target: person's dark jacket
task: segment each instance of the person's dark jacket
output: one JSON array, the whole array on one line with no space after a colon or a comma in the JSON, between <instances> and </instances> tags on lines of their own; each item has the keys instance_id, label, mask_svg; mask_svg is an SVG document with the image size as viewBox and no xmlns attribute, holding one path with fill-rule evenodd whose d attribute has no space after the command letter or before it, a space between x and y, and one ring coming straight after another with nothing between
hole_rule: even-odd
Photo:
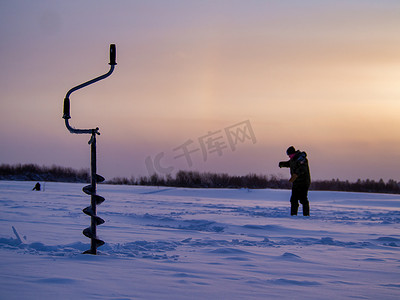
<instances>
[{"instance_id":1,"label":"person's dark jacket","mask_svg":"<svg viewBox=\"0 0 400 300\"><path fill-rule=\"evenodd\" d=\"M311 179L308 162L307 158L307 154L305 152L301 152L297 149L295 156L291 159L289 161L281 162L279 163L279 167L286 167L290 168L290 173L292 177L294 179L293 183L293 187L304 186L305 186L309 187L311 183Z\"/></svg>"}]
</instances>

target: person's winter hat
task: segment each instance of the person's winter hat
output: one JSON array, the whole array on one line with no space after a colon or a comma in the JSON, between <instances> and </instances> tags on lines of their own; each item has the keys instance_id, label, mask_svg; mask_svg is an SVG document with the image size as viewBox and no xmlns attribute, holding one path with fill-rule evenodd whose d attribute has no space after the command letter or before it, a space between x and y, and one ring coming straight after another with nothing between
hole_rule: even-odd
<instances>
[{"instance_id":1,"label":"person's winter hat","mask_svg":"<svg viewBox=\"0 0 400 300\"><path fill-rule=\"evenodd\" d=\"M287 152L286 150L287 155L291 155L296 153L296 151L294 147L292 146L290 146L287 150Z\"/></svg>"}]
</instances>

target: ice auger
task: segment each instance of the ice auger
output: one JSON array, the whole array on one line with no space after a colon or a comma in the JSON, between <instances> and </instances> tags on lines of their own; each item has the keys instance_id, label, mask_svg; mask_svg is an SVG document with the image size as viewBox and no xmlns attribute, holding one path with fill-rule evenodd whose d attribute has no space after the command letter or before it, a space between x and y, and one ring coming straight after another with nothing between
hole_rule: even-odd
<instances>
[{"instance_id":1,"label":"ice auger","mask_svg":"<svg viewBox=\"0 0 400 300\"><path fill-rule=\"evenodd\" d=\"M116 64L116 48L115 44L110 44L110 70L105 74L74 87L68 91L64 99L63 114L63 119L65 119L65 124L67 128L71 133L80 134L90 134L91 137L88 143L91 147L91 184L84 187L83 192L91 196L91 205L83 209L83 212L91 217L91 226L83 230L83 234L87 237L91 239L91 248L83 253L97 255L97 248L103 245L104 241L100 240L97 236L97 231L96 229L97 225L103 224L105 221L101 218L97 216L96 206L102 203L105 199L96 193L96 183L106 180L101 176L97 174L96 161L96 135L100 135L98 126L94 129L78 129L71 127L69 123L70 115L70 95L74 92L80 89L110 76L114 70Z\"/></svg>"}]
</instances>

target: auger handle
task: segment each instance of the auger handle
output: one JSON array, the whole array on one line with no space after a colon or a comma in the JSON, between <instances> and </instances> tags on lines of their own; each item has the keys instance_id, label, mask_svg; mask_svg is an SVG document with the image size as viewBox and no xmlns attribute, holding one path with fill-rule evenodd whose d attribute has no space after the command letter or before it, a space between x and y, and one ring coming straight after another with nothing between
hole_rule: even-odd
<instances>
[{"instance_id":1,"label":"auger handle","mask_svg":"<svg viewBox=\"0 0 400 300\"><path fill-rule=\"evenodd\" d=\"M80 89L106 78L112 74L114 70L116 63L116 44L110 44L110 70L105 74L83 83L70 89L67 93L64 99L63 110L63 119L65 119L65 124L67 128L71 133L84 134L91 134L94 132L98 134L98 128L94 129L75 129L69 125L69 119L71 118L70 111L70 95L74 92Z\"/></svg>"},{"instance_id":2,"label":"auger handle","mask_svg":"<svg viewBox=\"0 0 400 300\"><path fill-rule=\"evenodd\" d=\"M110 63L108 64L112 65L116 65L117 64L116 61L116 45L114 44L110 44Z\"/></svg>"}]
</instances>

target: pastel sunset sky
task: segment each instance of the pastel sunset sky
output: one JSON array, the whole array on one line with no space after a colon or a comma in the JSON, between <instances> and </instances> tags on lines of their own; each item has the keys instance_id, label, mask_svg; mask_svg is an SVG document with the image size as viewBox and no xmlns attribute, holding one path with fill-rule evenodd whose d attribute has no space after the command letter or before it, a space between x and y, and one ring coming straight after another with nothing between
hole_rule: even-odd
<instances>
[{"instance_id":1,"label":"pastel sunset sky","mask_svg":"<svg viewBox=\"0 0 400 300\"><path fill-rule=\"evenodd\" d=\"M180 169L229 173L239 175L254 173L288 176L288 170L278 168L278 162L287 159L286 148L291 145L307 152L313 179L400 179L400 0L272 1L250 0L193 1L75 0L64 1L44 0L34 1L4 0L0 2L0 164L31 163L50 166L54 164L78 169L90 167L89 135L69 134L62 118L63 99L70 88L107 72L109 44L115 43L117 47L117 65L113 74L107 79L71 94L71 125L78 128L100 128L101 134L98 138L98 172L107 178L148 175L153 169L161 173L167 170L174 172Z\"/></svg>"}]
</instances>

